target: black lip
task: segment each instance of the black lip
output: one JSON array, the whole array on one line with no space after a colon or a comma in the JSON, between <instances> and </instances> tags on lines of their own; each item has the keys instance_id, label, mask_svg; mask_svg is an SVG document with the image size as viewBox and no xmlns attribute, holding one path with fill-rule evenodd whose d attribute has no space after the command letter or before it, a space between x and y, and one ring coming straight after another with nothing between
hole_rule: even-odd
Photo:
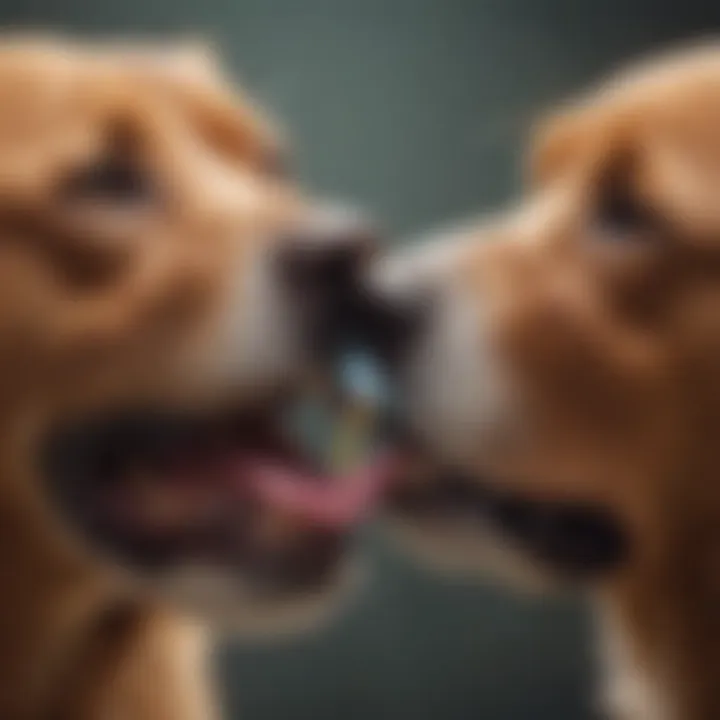
<instances>
[{"instance_id":1,"label":"black lip","mask_svg":"<svg viewBox=\"0 0 720 720\"><path fill-rule=\"evenodd\" d=\"M573 501L541 500L527 497L517 492L498 490L493 483L476 479L459 472L442 472L422 489L399 488L391 500L391 507L402 514L435 518L473 520L490 526L519 549L546 566L553 573L570 578L589 579L611 572L624 562L630 551L630 543L627 532L619 518L608 508L598 505Z\"/></svg>"},{"instance_id":2,"label":"black lip","mask_svg":"<svg viewBox=\"0 0 720 720\"><path fill-rule=\"evenodd\" d=\"M494 498L488 503L487 518L499 531L513 539L517 544L539 560L564 575L581 578L603 574L617 568L629 554L629 540L620 520L609 510L599 506L570 502L529 500L517 494Z\"/></svg>"}]
</instances>

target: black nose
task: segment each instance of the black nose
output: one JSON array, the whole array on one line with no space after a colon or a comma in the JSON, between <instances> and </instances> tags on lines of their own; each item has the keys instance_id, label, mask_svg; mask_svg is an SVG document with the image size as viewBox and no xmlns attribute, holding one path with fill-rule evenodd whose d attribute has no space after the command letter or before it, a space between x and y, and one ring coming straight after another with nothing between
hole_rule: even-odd
<instances>
[{"instance_id":1,"label":"black nose","mask_svg":"<svg viewBox=\"0 0 720 720\"><path fill-rule=\"evenodd\" d=\"M411 354L421 336L429 315L429 304L423 300L408 302L400 302L376 292L365 283L360 283L345 311L347 320L346 330L351 333L353 342L370 350L387 365L388 369L396 370Z\"/></svg>"},{"instance_id":2,"label":"black nose","mask_svg":"<svg viewBox=\"0 0 720 720\"><path fill-rule=\"evenodd\" d=\"M323 356L327 357L350 347L362 346L389 363L395 364L409 348L427 314L423 301L403 302L386 296L369 281L374 263L381 249L379 234L375 228L359 216L337 215L295 233L285 239L280 248L280 265L286 286L301 305L307 307L314 329L314 344Z\"/></svg>"},{"instance_id":3,"label":"black nose","mask_svg":"<svg viewBox=\"0 0 720 720\"><path fill-rule=\"evenodd\" d=\"M359 335L356 324L358 318L365 315L365 310L360 311L362 278L378 246L378 232L368 221L358 215L345 212L330 211L319 213L304 226L287 235L280 244L277 259L282 281L289 295L311 324L313 346L324 359L338 352Z\"/></svg>"},{"instance_id":4,"label":"black nose","mask_svg":"<svg viewBox=\"0 0 720 720\"><path fill-rule=\"evenodd\" d=\"M318 296L330 299L344 295L349 287L356 285L361 273L377 246L377 232L369 225L357 219L348 222L324 223L316 228L312 226L289 235L281 245L279 259L284 280L295 290L299 290L312 296Z\"/></svg>"}]
</instances>

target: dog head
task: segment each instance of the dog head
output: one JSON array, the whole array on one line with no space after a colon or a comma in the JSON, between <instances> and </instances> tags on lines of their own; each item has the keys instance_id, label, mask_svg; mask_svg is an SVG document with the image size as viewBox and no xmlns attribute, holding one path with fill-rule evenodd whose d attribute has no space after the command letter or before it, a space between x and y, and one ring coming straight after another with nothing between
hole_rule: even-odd
<instances>
[{"instance_id":1,"label":"dog head","mask_svg":"<svg viewBox=\"0 0 720 720\"><path fill-rule=\"evenodd\" d=\"M161 590L164 596L253 629L317 609L345 575L340 557L361 501L330 480L319 480L277 435L284 404L322 361L339 292L361 261L371 239L360 220L322 207L304 195L285 171L278 138L265 119L229 85L203 51L167 48L79 46L57 40L6 40L0 47L0 360L2 411L0 496L9 522L27 529L35 552L80 557L138 590Z\"/></svg>"},{"instance_id":2,"label":"dog head","mask_svg":"<svg viewBox=\"0 0 720 720\"><path fill-rule=\"evenodd\" d=\"M525 201L501 216L454 229L375 266L371 288L398 320L414 318L379 343L394 368L401 392L400 423L409 432L420 467L397 487L393 506L396 521L415 545L451 566L485 565L489 533L547 575L596 582L621 575L626 568L655 567L673 557L691 559L684 541L696 543L719 525L720 501L715 475L719 460L714 435L720 404L717 367L720 360L720 111L720 52L712 48L657 62L625 74L550 118L539 130L532 151L530 190Z\"/></svg>"}]
</instances>

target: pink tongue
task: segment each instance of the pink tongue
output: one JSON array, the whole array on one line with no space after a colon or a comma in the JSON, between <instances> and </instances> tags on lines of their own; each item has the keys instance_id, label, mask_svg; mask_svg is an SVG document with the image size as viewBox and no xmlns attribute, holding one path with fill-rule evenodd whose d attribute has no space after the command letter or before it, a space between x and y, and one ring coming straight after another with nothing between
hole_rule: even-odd
<instances>
[{"instance_id":1,"label":"pink tongue","mask_svg":"<svg viewBox=\"0 0 720 720\"><path fill-rule=\"evenodd\" d=\"M251 488L258 498L277 509L317 525L337 529L341 529L359 522L373 506L392 476L395 463L391 457L381 457L370 465L356 470L342 477L320 478L312 476L263 458L248 460L242 463L239 480L242 486Z\"/></svg>"}]
</instances>

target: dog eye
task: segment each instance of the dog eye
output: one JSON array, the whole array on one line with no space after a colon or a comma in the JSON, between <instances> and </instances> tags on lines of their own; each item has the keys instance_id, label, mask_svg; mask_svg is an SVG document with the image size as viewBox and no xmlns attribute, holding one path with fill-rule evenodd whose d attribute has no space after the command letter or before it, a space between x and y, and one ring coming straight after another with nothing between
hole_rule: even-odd
<instances>
[{"instance_id":1,"label":"dog eye","mask_svg":"<svg viewBox=\"0 0 720 720\"><path fill-rule=\"evenodd\" d=\"M630 194L622 191L613 191L602 197L596 211L595 224L601 238L605 240L619 242L647 239L648 232L654 229L655 219L649 208Z\"/></svg>"},{"instance_id":2,"label":"dog eye","mask_svg":"<svg viewBox=\"0 0 720 720\"><path fill-rule=\"evenodd\" d=\"M120 157L108 157L73 173L62 183L61 194L65 200L77 200L128 205L150 204L157 198L157 188L149 172L133 160Z\"/></svg>"},{"instance_id":3,"label":"dog eye","mask_svg":"<svg viewBox=\"0 0 720 720\"><path fill-rule=\"evenodd\" d=\"M631 242L635 244L659 237L661 228L660 218L650 205L639 195L631 180L634 174L633 159L625 156L616 160L605 172L601 180L598 192L592 221L594 238L603 242L620 243Z\"/></svg>"}]
</instances>

